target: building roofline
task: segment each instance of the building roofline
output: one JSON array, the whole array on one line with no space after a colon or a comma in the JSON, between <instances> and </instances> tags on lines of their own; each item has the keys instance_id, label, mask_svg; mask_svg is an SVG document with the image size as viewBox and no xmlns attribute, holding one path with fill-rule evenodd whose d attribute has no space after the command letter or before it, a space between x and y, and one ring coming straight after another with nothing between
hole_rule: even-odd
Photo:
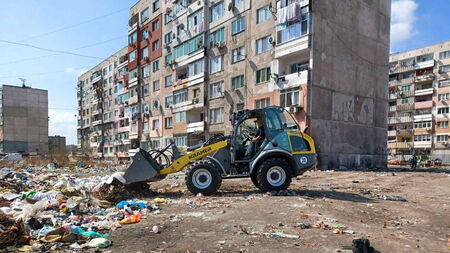
<instances>
[{"instance_id":1,"label":"building roofline","mask_svg":"<svg viewBox=\"0 0 450 253\"><path fill-rule=\"evenodd\" d=\"M417 48L412 49L405 51L398 52L392 53L389 55L392 56L402 54L413 51L423 49L430 47L431 47L441 44L450 43L450 40L446 40L448 41L443 41L439 42L429 45Z\"/></svg>"},{"instance_id":2,"label":"building roofline","mask_svg":"<svg viewBox=\"0 0 450 253\"><path fill-rule=\"evenodd\" d=\"M2 83L1 88L6 87L18 88L29 89L37 90L42 91L48 92L49 91L45 89L35 88L28 86L23 87L22 85L16 86L17 85L3 84Z\"/></svg>"},{"instance_id":3,"label":"building roofline","mask_svg":"<svg viewBox=\"0 0 450 253\"><path fill-rule=\"evenodd\" d=\"M109 59L113 57L118 53L123 50L128 48L128 45L123 47L122 48L106 58L93 67L86 71L80 75L79 74L78 79L82 76L89 72L98 67ZM128 49L127 52L128 54Z\"/></svg>"}]
</instances>

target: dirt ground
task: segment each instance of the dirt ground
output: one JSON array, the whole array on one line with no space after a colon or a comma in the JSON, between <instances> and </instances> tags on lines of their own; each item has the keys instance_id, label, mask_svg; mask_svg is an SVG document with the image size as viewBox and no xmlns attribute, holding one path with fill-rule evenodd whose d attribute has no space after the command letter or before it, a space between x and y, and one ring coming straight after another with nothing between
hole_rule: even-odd
<instances>
[{"instance_id":1,"label":"dirt ground","mask_svg":"<svg viewBox=\"0 0 450 253\"><path fill-rule=\"evenodd\" d=\"M275 196L276 194L262 194L254 187L249 179L224 180L219 193L211 197L194 196L186 191L183 174L172 175L162 181L150 184L152 189L161 193L157 195L166 199L160 214L150 216L139 223L125 226L110 233L113 247L106 249L113 252L352 252L342 247L351 245L354 238L368 238L377 252L449 252L450 214L450 170L440 169L419 169L413 172L399 169L392 169L388 171L375 171L365 172L311 171L300 177L294 179L286 195L293 196ZM322 222L330 227L339 225L345 234L334 233L332 229L318 228L301 229L301 226L320 224ZM385 200L378 194L403 197L406 201ZM160 234L154 234L151 230L154 225L160 226Z\"/></svg>"}]
</instances>

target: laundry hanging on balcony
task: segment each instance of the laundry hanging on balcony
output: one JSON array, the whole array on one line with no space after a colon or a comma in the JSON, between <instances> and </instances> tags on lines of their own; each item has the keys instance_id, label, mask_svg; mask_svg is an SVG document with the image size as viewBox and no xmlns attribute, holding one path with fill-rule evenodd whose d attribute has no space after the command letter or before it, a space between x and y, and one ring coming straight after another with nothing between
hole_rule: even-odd
<instances>
[{"instance_id":1,"label":"laundry hanging on balcony","mask_svg":"<svg viewBox=\"0 0 450 253\"><path fill-rule=\"evenodd\" d=\"M294 2L283 8L278 9L277 14L277 25L279 25L285 23L289 21L296 21L301 20L302 13L302 9L301 4L297 2Z\"/></svg>"}]
</instances>

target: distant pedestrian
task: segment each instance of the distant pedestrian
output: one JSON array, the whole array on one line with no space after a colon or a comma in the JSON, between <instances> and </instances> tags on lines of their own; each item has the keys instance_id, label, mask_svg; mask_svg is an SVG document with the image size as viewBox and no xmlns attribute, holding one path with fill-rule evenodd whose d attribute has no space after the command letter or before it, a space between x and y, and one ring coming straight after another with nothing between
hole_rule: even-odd
<instances>
[{"instance_id":1,"label":"distant pedestrian","mask_svg":"<svg viewBox=\"0 0 450 253\"><path fill-rule=\"evenodd\" d=\"M418 159L415 153L414 153L412 158L411 169L416 169L417 167Z\"/></svg>"}]
</instances>

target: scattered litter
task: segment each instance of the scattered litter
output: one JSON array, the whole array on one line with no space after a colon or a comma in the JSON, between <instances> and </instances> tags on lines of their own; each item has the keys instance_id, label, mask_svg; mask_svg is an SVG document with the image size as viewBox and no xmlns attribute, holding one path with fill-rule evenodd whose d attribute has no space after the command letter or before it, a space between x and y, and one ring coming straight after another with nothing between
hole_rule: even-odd
<instances>
[{"instance_id":1,"label":"scattered litter","mask_svg":"<svg viewBox=\"0 0 450 253\"><path fill-rule=\"evenodd\" d=\"M96 239L92 239L87 245L88 247L93 248L106 248L110 246L111 245L111 241L107 239L103 238L94 238Z\"/></svg>"},{"instance_id":2,"label":"scattered litter","mask_svg":"<svg viewBox=\"0 0 450 253\"><path fill-rule=\"evenodd\" d=\"M394 201L399 201L406 202L407 200L402 197L396 196L385 195L381 194L377 194L376 197L376 198L385 200Z\"/></svg>"},{"instance_id":3,"label":"scattered litter","mask_svg":"<svg viewBox=\"0 0 450 253\"><path fill-rule=\"evenodd\" d=\"M159 232L159 227L155 225L152 227L152 229L153 233L158 234Z\"/></svg>"}]
</instances>

